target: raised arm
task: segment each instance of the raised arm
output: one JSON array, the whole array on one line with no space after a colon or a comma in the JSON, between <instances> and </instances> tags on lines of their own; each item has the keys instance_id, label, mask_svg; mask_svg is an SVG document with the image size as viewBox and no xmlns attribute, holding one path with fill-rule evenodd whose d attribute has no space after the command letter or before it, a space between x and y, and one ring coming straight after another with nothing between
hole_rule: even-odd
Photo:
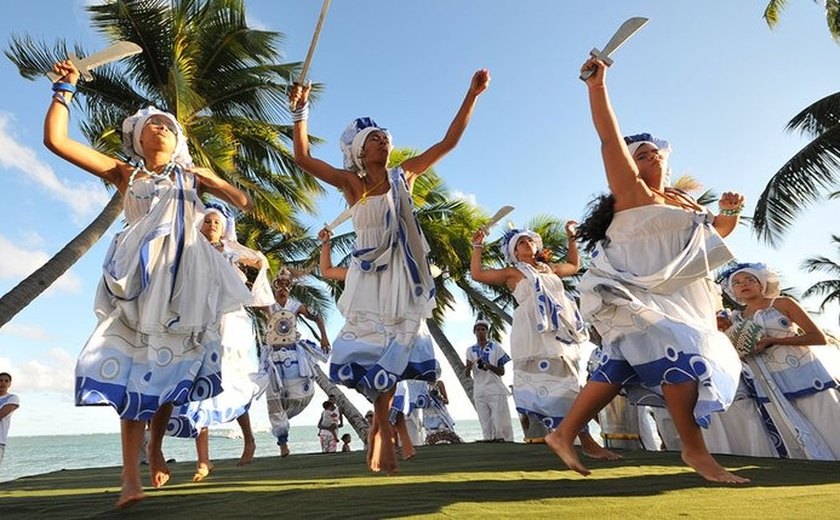
<instances>
[{"instance_id":1,"label":"raised arm","mask_svg":"<svg viewBox=\"0 0 840 520\"><path fill-rule=\"evenodd\" d=\"M566 262L558 263L551 265L553 271L557 276L562 277L571 276L578 273L580 269L580 259L578 247L576 240L576 230L577 222L570 220L565 223L565 230L567 237L567 249Z\"/></svg>"},{"instance_id":2,"label":"raised arm","mask_svg":"<svg viewBox=\"0 0 840 520\"><path fill-rule=\"evenodd\" d=\"M490 72L486 69L479 69L473 76L468 90L460 108L448 129L446 134L442 140L432 146L422 153L405 161L401 165L405 173L407 181L411 187L415 179L426 170L430 168L457 145L469 122L475 106L478 96L488 88L490 81Z\"/></svg>"},{"instance_id":3,"label":"raised arm","mask_svg":"<svg viewBox=\"0 0 840 520\"><path fill-rule=\"evenodd\" d=\"M322 277L332 280L345 281L348 269L344 267L337 267L332 265L331 252L331 232L325 228L318 232L318 237L321 243L321 247L319 259L319 267Z\"/></svg>"},{"instance_id":4,"label":"raised arm","mask_svg":"<svg viewBox=\"0 0 840 520\"><path fill-rule=\"evenodd\" d=\"M235 187L217 175L210 168L194 167L191 170L199 180L200 184L199 189L199 193L209 193L235 206L245 212L250 212L253 208L253 203L249 195Z\"/></svg>"},{"instance_id":5,"label":"raised arm","mask_svg":"<svg viewBox=\"0 0 840 520\"><path fill-rule=\"evenodd\" d=\"M601 152L610 189L616 199L616 211L634 205L633 201L640 195L649 195L649 191L638 176L639 171L625 144L614 112L610 102L605 82L606 66L601 60L589 58L580 70L594 69L595 71L586 81L589 96L591 113L594 125L601 143Z\"/></svg>"},{"instance_id":6,"label":"raised arm","mask_svg":"<svg viewBox=\"0 0 840 520\"><path fill-rule=\"evenodd\" d=\"M60 157L77 166L117 186L120 192L124 193L127 183L120 167L123 163L69 137L68 131L70 103L79 78L79 72L70 61L66 60L54 64L53 71L61 76L60 80L54 84L55 94L51 100L44 122L44 133L43 142L48 149Z\"/></svg>"},{"instance_id":7,"label":"raised arm","mask_svg":"<svg viewBox=\"0 0 840 520\"><path fill-rule=\"evenodd\" d=\"M311 157L307 122L311 84L304 87L298 84L294 84L289 93L290 106L294 123L293 138L295 162L305 171L318 179L342 190L346 190L349 186L350 177L347 171L335 168L324 161Z\"/></svg>"},{"instance_id":8,"label":"raised arm","mask_svg":"<svg viewBox=\"0 0 840 520\"><path fill-rule=\"evenodd\" d=\"M319 315L311 312L305 305L302 305L299 311L299 313L314 322L315 322L318 328L320 337L320 346L325 353L329 353L330 348L330 344L323 318Z\"/></svg>"},{"instance_id":9,"label":"raised arm","mask_svg":"<svg viewBox=\"0 0 840 520\"><path fill-rule=\"evenodd\" d=\"M481 228L474 233L472 241L472 251L470 261L470 274L474 281L494 285L498 285L507 284L511 290L518 280L515 275L523 276L515 269L510 268L496 269L484 269L481 260L484 244L485 233Z\"/></svg>"},{"instance_id":10,"label":"raised arm","mask_svg":"<svg viewBox=\"0 0 840 520\"><path fill-rule=\"evenodd\" d=\"M744 197L738 193L728 192L724 192L719 201L720 212L713 221L713 225L721 237L726 237L734 230L739 221L739 216L744 204Z\"/></svg>"}]
</instances>

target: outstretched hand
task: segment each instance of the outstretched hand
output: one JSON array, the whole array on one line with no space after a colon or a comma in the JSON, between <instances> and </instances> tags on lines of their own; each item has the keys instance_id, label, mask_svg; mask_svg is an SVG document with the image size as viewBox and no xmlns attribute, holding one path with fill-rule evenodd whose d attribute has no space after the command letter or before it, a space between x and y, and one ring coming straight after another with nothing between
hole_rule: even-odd
<instances>
[{"instance_id":1,"label":"outstretched hand","mask_svg":"<svg viewBox=\"0 0 840 520\"><path fill-rule=\"evenodd\" d=\"M736 210L742 208L744 204L745 200L744 196L738 193L734 192L724 192L721 196L719 200L719 208L722 210Z\"/></svg>"},{"instance_id":2,"label":"outstretched hand","mask_svg":"<svg viewBox=\"0 0 840 520\"><path fill-rule=\"evenodd\" d=\"M289 102L291 110L296 110L308 102L309 95L313 84L309 82L304 86L298 83L294 83L289 91Z\"/></svg>"},{"instance_id":3,"label":"outstretched hand","mask_svg":"<svg viewBox=\"0 0 840 520\"><path fill-rule=\"evenodd\" d=\"M580 71L582 75L585 71L595 70L585 81L589 88L598 87L603 87L604 85L607 66L602 60L592 57L590 57L582 66Z\"/></svg>"},{"instance_id":4,"label":"outstretched hand","mask_svg":"<svg viewBox=\"0 0 840 520\"><path fill-rule=\"evenodd\" d=\"M489 86L491 77L488 69L480 69L474 73L470 85L469 92L474 95L477 96L484 92Z\"/></svg>"},{"instance_id":5,"label":"outstretched hand","mask_svg":"<svg viewBox=\"0 0 840 520\"><path fill-rule=\"evenodd\" d=\"M60 76L59 82L63 82L75 85L79 81L80 74L76 66L69 60L63 60L54 64L52 69L54 73Z\"/></svg>"},{"instance_id":6,"label":"outstretched hand","mask_svg":"<svg viewBox=\"0 0 840 520\"><path fill-rule=\"evenodd\" d=\"M477 230L476 231L472 238L472 243L475 244L483 244L486 234L485 230L481 228Z\"/></svg>"},{"instance_id":7,"label":"outstretched hand","mask_svg":"<svg viewBox=\"0 0 840 520\"><path fill-rule=\"evenodd\" d=\"M578 223L573 220L568 220L565 225L565 231L568 239L572 240L576 238L576 234L577 228Z\"/></svg>"}]
</instances>

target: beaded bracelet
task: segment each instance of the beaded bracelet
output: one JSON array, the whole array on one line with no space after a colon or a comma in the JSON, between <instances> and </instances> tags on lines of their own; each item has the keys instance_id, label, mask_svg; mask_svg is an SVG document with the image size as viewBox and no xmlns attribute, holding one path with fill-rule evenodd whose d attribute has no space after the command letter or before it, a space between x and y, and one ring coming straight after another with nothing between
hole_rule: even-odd
<instances>
[{"instance_id":1,"label":"beaded bracelet","mask_svg":"<svg viewBox=\"0 0 840 520\"><path fill-rule=\"evenodd\" d=\"M743 206L739 206L739 207L728 209L721 209L720 211L720 215L725 216L738 216L741 212L743 208Z\"/></svg>"},{"instance_id":2,"label":"beaded bracelet","mask_svg":"<svg viewBox=\"0 0 840 520\"><path fill-rule=\"evenodd\" d=\"M64 82L54 82L51 89L55 92L68 92L74 95L77 91L77 87L76 85Z\"/></svg>"},{"instance_id":3,"label":"beaded bracelet","mask_svg":"<svg viewBox=\"0 0 840 520\"><path fill-rule=\"evenodd\" d=\"M52 98L57 101L70 111L70 108L66 100L61 92L57 91L53 93Z\"/></svg>"},{"instance_id":4,"label":"beaded bracelet","mask_svg":"<svg viewBox=\"0 0 840 520\"><path fill-rule=\"evenodd\" d=\"M484 244L482 243L472 243L472 247L475 248L482 249L484 248Z\"/></svg>"},{"instance_id":5,"label":"beaded bracelet","mask_svg":"<svg viewBox=\"0 0 840 520\"><path fill-rule=\"evenodd\" d=\"M303 121L308 119L309 108L309 104L307 100L303 105L296 109L291 110L292 122L298 122Z\"/></svg>"}]
</instances>

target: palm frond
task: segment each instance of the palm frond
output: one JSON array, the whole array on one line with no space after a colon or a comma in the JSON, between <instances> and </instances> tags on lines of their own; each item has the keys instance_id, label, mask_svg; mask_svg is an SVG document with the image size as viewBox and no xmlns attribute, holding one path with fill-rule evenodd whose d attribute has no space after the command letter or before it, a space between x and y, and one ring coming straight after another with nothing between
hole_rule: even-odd
<instances>
[{"instance_id":1,"label":"palm frond","mask_svg":"<svg viewBox=\"0 0 840 520\"><path fill-rule=\"evenodd\" d=\"M811 138L817 137L837 126L840 121L840 92L836 92L820 99L808 106L790 120L784 130L791 132L798 131L801 135Z\"/></svg>"},{"instance_id":2,"label":"palm frond","mask_svg":"<svg viewBox=\"0 0 840 520\"><path fill-rule=\"evenodd\" d=\"M787 0L771 0L765 9L763 16L769 27L773 28L777 25L781 12L787 5Z\"/></svg>"},{"instance_id":3,"label":"palm frond","mask_svg":"<svg viewBox=\"0 0 840 520\"><path fill-rule=\"evenodd\" d=\"M778 245L783 235L792 225L797 215L806 207L823 197L824 192L837 184L840 167L840 125L836 125L809 143L784 165L770 180L758 200L753 218L753 228L758 236L773 245Z\"/></svg>"}]
</instances>

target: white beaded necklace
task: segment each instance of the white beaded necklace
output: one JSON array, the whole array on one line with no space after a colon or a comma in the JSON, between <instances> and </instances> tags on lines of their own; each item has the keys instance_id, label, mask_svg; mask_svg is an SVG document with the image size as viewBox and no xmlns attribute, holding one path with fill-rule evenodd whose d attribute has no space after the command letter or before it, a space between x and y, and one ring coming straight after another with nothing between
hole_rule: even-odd
<instances>
[{"instance_id":1,"label":"white beaded necklace","mask_svg":"<svg viewBox=\"0 0 840 520\"><path fill-rule=\"evenodd\" d=\"M143 200L152 199L156 191L148 195L142 195L138 194L133 190L133 186L137 173L141 171L144 173L156 183L161 180L170 178L170 176L175 167L175 161L171 161L166 164L160 174L147 170L144 164L139 164L135 166L130 176L128 184L128 190L130 194L136 198Z\"/></svg>"}]
</instances>

